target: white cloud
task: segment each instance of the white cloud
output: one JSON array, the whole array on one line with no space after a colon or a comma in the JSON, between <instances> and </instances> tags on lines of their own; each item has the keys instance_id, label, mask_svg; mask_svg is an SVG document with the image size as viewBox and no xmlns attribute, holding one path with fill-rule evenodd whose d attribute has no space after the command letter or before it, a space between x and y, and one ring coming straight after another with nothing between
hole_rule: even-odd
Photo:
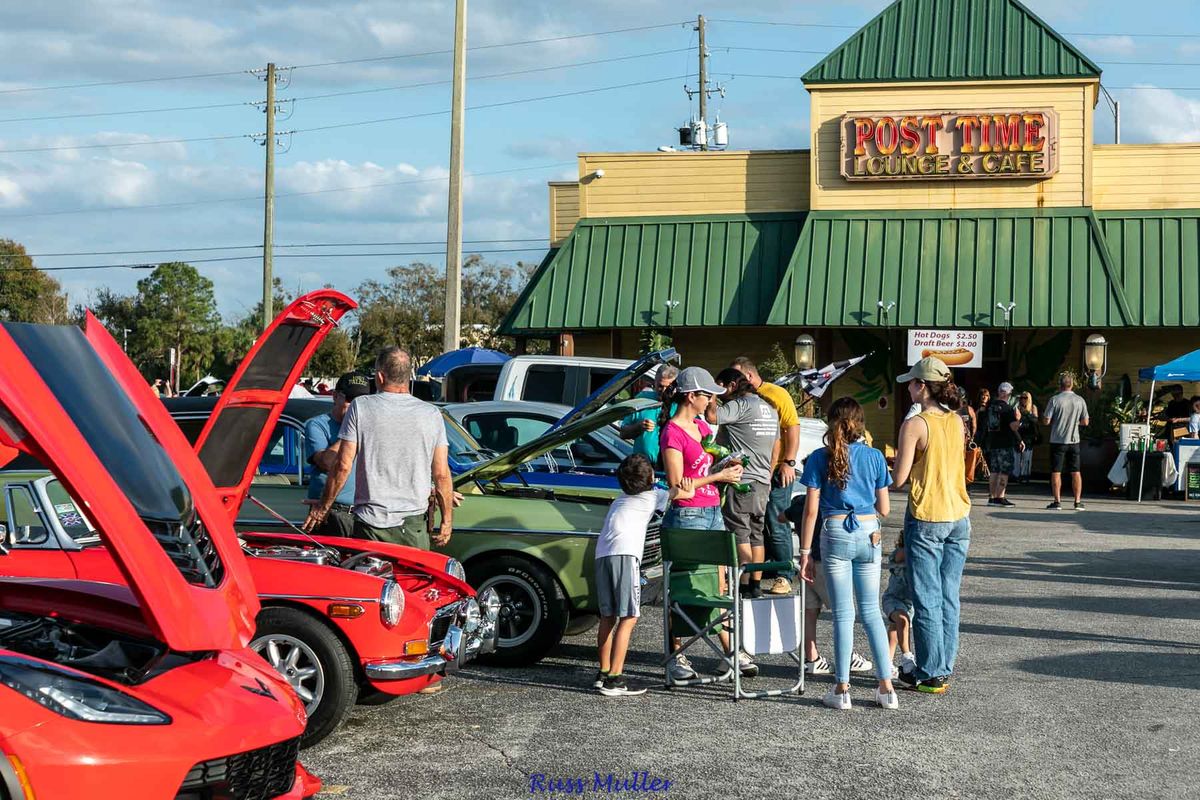
<instances>
[{"instance_id":1,"label":"white cloud","mask_svg":"<svg viewBox=\"0 0 1200 800\"><path fill-rule=\"evenodd\" d=\"M1104 56L1130 56L1136 54L1137 46L1133 38L1127 35L1112 35L1110 36L1094 36L1080 37L1075 43L1085 54L1091 57Z\"/></svg>"},{"instance_id":2,"label":"white cloud","mask_svg":"<svg viewBox=\"0 0 1200 800\"><path fill-rule=\"evenodd\" d=\"M1200 101L1184 97L1172 91L1143 84L1132 90L1120 92L1122 128L1122 142L1200 142Z\"/></svg>"}]
</instances>

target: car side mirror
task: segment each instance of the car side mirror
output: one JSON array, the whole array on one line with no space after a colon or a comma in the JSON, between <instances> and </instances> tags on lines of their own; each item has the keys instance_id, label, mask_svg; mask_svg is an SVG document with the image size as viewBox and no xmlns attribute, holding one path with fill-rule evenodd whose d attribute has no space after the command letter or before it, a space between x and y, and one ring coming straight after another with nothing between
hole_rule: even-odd
<instances>
[{"instance_id":1,"label":"car side mirror","mask_svg":"<svg viewBox=\"0 0 1200 800\"><path fill-rule=\"evenodd\" d=\"M607 460L607 456L591 443L582 440L575 443L572 449L575 456L579 461L586 463L598 463Z\"/></svg>"}]
</instances>

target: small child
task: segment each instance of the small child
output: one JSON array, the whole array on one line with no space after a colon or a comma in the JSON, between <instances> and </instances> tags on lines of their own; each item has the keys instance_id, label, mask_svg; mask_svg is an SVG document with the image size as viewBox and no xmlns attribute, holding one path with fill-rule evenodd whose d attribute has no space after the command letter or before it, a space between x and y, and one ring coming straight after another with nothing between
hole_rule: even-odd
<instances>
[{"instance_id":1,"label":"small child","mask_svg":"<svg viewBox=\"0 0 1200 800\"><path fill-rule=\"evenodd\" d=\"M1191 400L1191 404L1192 412L1189 418L1188 425L1188 438L1200 438L1200 396L1194 396Z\"/></svg>"},{"instance_id":2,"label":"small child","mask_svg":"<svg viewBox=\"0 0 1200 800\"><path fill-rule=\"evenodd\" d=\"M644 695L646 688L630 689L622 674L629 643L640 612L641 579L640 566L648 526L654 514L665 510L672 499L689 499L695 495L691 479L684 478L679 486L669 491L656 487L653 466L645 456L635 453L622 461L616 473L623 492L610 506L597 542L595 562L595 573L600 615L598 634L599 669L592 686L606 696Z\"/></svg>"},{"instance_id":3,"label":"small child","mask_svg":"<svg viewBox=\"0 0 1200 800\"><path fill-rule=\"evenodd\" d=\"M912 619L914 614L911 591L907 578L904 565L907 556L902 532L898 537L896 547L889 560L889 581L881 600L881 611L888 624L888 631L890 658L894 661L898 643L901 651L898 667L893 667L893 678L899 678L899 672L911 672L915 667L915 658L911 650L910 636Z\"/></svg>"}]
</instances>

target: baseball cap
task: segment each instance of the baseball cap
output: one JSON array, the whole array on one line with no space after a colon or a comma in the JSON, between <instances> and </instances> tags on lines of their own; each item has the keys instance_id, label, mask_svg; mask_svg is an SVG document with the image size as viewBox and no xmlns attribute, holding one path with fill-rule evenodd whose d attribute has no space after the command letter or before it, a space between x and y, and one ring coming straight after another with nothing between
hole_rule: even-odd
<instances>
[{"instance_id":1,"label":"baseball cap","mask_svg":"<svg viewBox=\"0 0 1200 800\"><path fill-rule=\"evenodd\" d=\"M998 387L998 392L1011 394L1014 388L1012 384L1008 382L1002 382Z\"/></svg>"},{"instance_id":2,"label":"baseball cap","mask_svg":"<svg viewBox=\"0 0 1200 800\"><path fill-rule=\"evenodd\" d=\"M679 393L704 392L715 395L722 395L726 391L717 384L710 373L701 367L688 367L680 371L676 379L676 386Z\"/></svg>"},{"instance_id":3,"label":"baseball cap","mask_svg":"<svg viewBox=\"0 0 1200 800\"><path fill-rule=\"evenodd\" d=\"M338 380L335 386L335 392L343 394L348 401L352 400L360 396L370 394L370 383L367 377L361 373L357 372L349 372L342 375Z\"/></svg>"},{"instance_id":4,"label":"baseball cap","mask_svg":"<svg viewBox=\"0 0 1200 800\"><path fill-rule=\"evenodd\" d=\"M909 371L897 377L897 383L906 383L913 380L918 380L935 383L949 381L952 377L949 369L944 362L932 355L921 359L912 366Z\"/></svg>"}]
</instances>

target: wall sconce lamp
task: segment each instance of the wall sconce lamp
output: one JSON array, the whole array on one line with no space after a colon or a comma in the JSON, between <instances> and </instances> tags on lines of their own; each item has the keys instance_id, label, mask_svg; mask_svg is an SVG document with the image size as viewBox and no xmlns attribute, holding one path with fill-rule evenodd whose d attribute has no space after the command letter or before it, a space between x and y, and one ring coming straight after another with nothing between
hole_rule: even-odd
<instances>
[{"instance_id":1,"label":"wall sconce lamp","mask_svg":"<svg viewBox=\"0 0 1200 800\"><path fill-rule=\"evenodd\" d=\"M1107 367L1107 352L1108 342L1102 334L1092 334L1086 338L1083 350L1084 365L1089 387L1093 389L1101 388L1102 378L1106 375Z\"/></svg>"},{"instance_id":2,"label":"wall sconce lamp","mask_svg":"<svg viewBox=\"0 0 1200 800\"><path fill-rule=\"evenodd\" d=\"M795 365L798 370L806 370L811 369L815 366L816 360L816 344L814 338L808 334L802 334L795 339L793 355Z\"/></svg>"}]
</instances>

